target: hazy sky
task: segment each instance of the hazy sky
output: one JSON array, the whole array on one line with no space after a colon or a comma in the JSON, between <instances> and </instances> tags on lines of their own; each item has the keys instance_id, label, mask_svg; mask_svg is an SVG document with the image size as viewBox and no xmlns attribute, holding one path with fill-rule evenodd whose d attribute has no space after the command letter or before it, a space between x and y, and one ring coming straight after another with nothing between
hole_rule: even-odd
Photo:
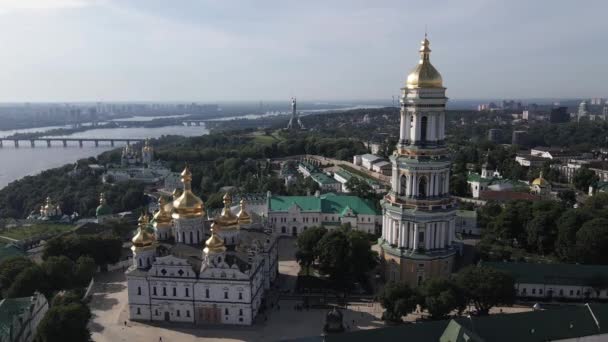
<instances>
[{"instance_id":1,"label":"hazy sky","mask_svg":"<svg viewBox=\"0 0 608 342\"><path fill-rule=\"evenodd\" d=\"M432 51L431 60L442 74L450 98L608 97L608 1L556 0L439 0L435 1L281 0L212 0L0 0L0 101L109 101L140 100L163 101L280 100L295 95L302 99L379 99L398 94L408 72L417 62L419 44L427 25Z\"/></svg>"}]
</instances>

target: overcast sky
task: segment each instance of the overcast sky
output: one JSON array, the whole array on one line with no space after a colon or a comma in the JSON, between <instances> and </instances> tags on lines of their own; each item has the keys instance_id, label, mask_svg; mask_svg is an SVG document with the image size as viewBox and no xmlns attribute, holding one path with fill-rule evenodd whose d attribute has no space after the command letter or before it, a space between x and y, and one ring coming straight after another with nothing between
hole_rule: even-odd
<instances>
[{"instance_id":1,"label":"overcast sky","mask_svg":"<svg viewBox=\"0 0 608 342\"><path fill-rule=\"evenodd\" d=\"M0 101L126 101L133 100L168 101L283 100L295 95L303 99L379 99L398 94L408 72L417 62L419 45L427 25L432 52L431 60L441 73L450 98L492 98L587 97L608 96L608 1L536 0L396 1L322 0L241 0L0 0Z\"/></svg>"}]
</instances>

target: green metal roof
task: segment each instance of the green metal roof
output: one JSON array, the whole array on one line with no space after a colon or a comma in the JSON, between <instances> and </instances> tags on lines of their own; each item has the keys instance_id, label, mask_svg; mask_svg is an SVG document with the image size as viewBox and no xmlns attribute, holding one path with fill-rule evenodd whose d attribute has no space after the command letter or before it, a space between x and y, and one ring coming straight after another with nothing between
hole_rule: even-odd
<instances>
[{"instance_id":1,"label":"green metal roof","mask_svg":"<svg viewBox=\"0 0 608 342\"><path fill-rule=\"evenodd\" d=\"M269 211L287 212L294 205L299 207L302 212L319 212L331 214L337 214L341 215L343 211L347 206L351 208L355 214L372 215L380 215L381 213L375 209L373 202L369 200L360 198L356 196L338 195L331 193L327 193L318 197L314 196L271 196L269 206Z\"/></svg>"},{"instance_id":2,"label":"green metal roof","mask_svg":"<svg viewBox=\"0 0 608 342\"><path fill-rule=\"evenodd\" d=\"M109 205L105 204L101 204L103 205L99 205L96 209L96 216L111 215L112 213L112 209Z\"/></svg>"},{"instance_id":3,"label":"green metal roof","mask_svg":"<svg viewBox=\"0 0 608 342\"><path fill-rule=\"evenodd\" d=\"M331 184L335 184L339 182L332 178L331 178L323 173L312 173L311 176L315 181L323 185Z\"/></svg>"},{"instance_id":4,"label":"green metal roof","mask_svg":"<svg viewBox=\"0 0 608 342\"><path fill-rule=\"evenodd\" d=\"M564 263L550 264L516 262L484 262L483 265L505 271L511 274L515 279L519 283L546 284L582 286L589 285L589 280L595 277L600 276L608 278L608 266L598 265L563 264Z\"/></svg>"},{"instance_id":5,"label":"green metal roof","mask_svg":"<svg viewBox=\"0 0 608 342\"><path fill-rule=\"evenodd\" d=\"M343 178L347 181L351 179L350 178L354 177L353 176L353 175L346 171L342 169L339 170L334 173L336 174Z\"/></svg>"},{"instance_id":6,"label":"green metal roof","mask_svg":"<svg viewBox=\"0 0 608 342\"><path fill-rule=\"evenodd\" d=\"M483 342L484 340L478 336L478 335L466 328L455 320L451 319L449 322L442 335L439 339L440 342Z\"/></svg>"},{"instance_id":7,"label":"green metal roof","mask_svg":"<svg viewBox=\"0 0 608 342\"><path fill-rule=\"evenodd\" d=\"M606 326L608 322L608 304L591 304L587 305L574 305L562 306L545 310L508 314L498 314L476 317L457 317L451 320L432 321L375 329L357 331L349 333L335 334L329 334L317 340L331 342L403 341L436 341L445 342L450 341L457 342L461 341L528 342L563 340L608 333ZM468 338L463 338L465 332Z\"/></svg>"},{"instance_id":8,"label":"green metal roof","mask_svg":"<svg viewBox=\"0 0 608 342\"><path fill-rule=\"evenodd\" d=\"M3 336L10 336L10 331L11 327L14 317L22 312L28 308L32 301L32 297L24 297L20 298L11 298L3 299L0 303L0 334Z\"/></svg>"}]
</instances>

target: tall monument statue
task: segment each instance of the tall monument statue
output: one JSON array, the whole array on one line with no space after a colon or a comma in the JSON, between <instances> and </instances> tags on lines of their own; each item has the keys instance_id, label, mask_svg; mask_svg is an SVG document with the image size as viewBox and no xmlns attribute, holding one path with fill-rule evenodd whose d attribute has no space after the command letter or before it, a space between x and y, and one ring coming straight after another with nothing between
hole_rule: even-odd
<instances>
[{"instance_id":1,"label":"tall monument statue","mask_svg":"<svg viewBox=\"0 0 608 342\"><path fill-rule=\"evenodd\" d=\"M287 126L287 129L294 129L298 128L300 129L304 129L304 127L297 113L297 109L296 98L294 98L296 97L292 98L291 106L292 110L292 115Z\"/></svg>"}]
</instances>

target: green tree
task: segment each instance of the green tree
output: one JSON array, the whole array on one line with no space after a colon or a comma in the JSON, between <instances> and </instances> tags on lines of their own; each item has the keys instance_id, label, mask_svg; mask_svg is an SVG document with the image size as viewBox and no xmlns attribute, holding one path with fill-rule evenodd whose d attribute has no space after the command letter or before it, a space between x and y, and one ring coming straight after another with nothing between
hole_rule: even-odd
<instances>
[{"instance_id":1,"label":"green tree","mask_svg":"<svg viewBox=\"0 0 608 342\"><path fill-rule=\"evenodd\" d=\"M579 231L576 234L576 248L578 252L578 261L583 263L592 264L608 264L608 256L605 252L608 248L608 219L602 218L595 218L583 224Z\"/></svg>"},{"instance_id":2,"label":"green tree","mask_svg":"<svg viewBox=\"0 0 608 342\"><path fill-rule=\"evenodd\" d=\"M74 276L77 284L81 286L86 286L90 281L97 269L97 266L93 258L86 256L80 256L77 261L74 270Z\"/></svg>"},{"instance_id":3,"label":"green tree","mask_svg":"<svg viewBox=\"0 0 608 342\"><path fill-rule=\"evenodd\" d=\"M3 260L0 264L0 285L3 292L7 291L10 287L16 278L23 270L29 268L35 264L29 259L25 257L13 257Z\"/></svg>"},{"instance_id":4,"label":"green tree","mask_svg":"<svg viewBox=\"0 0 608 342\"><path fill-rule=\"evenodd\" d=\"M589 186L598 180L597 174L591 170L584 167L579 169L574 173L573 182L576 188L582 191L588 191Z\"/></svg>"},{"instance_id":5,"label":"green tree","mask_svg":"<svg viewBox=\"0 0 608 342\"><path fill-rule=\"evenodd\" d=\"M576 239L577 233L583 224L592 218L593 214L585 208L579 209L569 209L562 214L557 221L557 229L558 231L555 249L556 254L562 261L575 262L577 258L576 243Z\"/></svg>"},{"instance_id":6,"label":"green tree","mask_svg":"<svg viewBox=\"0 0 608 342\"><path fill-rule=\"evenodd\" d=\"M317 256L318 251L317 247L319 242L327 232L326 228L320 227L311 227L306 230L299 235L297 239L297 244L296 259L302 267L308 268L314 261Z\"/></svg>"},{"instance_id":7,"label":"green tree","mask_svg":"<svg viewBox=\"0 0 608 342\"><path fill-rule=\"evenodd\" d=\"M51 294L47 285L47 280L44 272L40 266L35 265L27 268L18 274L14 281L7 292L7 297L11 298L31 296L36 291L43 293L47 296Z\"/></svg>"},{"instance_id":8,"label":"green tree","mask_svg":"<svg viewBox=\"0 0 608 342\"><path fill-rule=\"evenodd\" d=\"M337 285L344 286L349 283L349 273L351 266L349 263L350 244L347 235L344 230L340 229L328 232L319 241L317 249L319 268L322 272L329 275L331 280Z\"/></svg>"},{"instance_id":9,"label":"green tree","mask_svg":"<svg viewBox=\"0 0 608 342\"><path fill-rule=\"evenodd\" d=\"M499 305L510 305L514 303L515 297L515 282L513 278L510 274L483 265L477 266L473 265L464 268L457 273L455 280L457 285L463 292L468 303L473 303L480 314L487 315L492 307Z\"/></svg>"},{"instance_id":10,"label":"green tree","mask_svg":"<svg viewBox=\"0 0 608 342\"><path fill-rule=\"evenodd\" d=\"M44 316L39 325L36 334L35 341L40 342L61 342L65 341L82 342L86 342L90 341L90 332L87 325L91 315L89 308L85 304L79 303L70 303L65 305L59 305L51 307Z\"/></svg>"},{"instance_id":11,"label":"green tree","mask_svg":"<svg viewBox=\"0 0 608 342\"><path fill-rule=\"evenodd\" d=\"M364 180L360 179L357 177L353 176L345 183L346 187L352 195L367 199L374 198L375 193L370 185Z\"/></svg>"},{"instance_id":12,"label":"green tree","mask_svg":"<svg viewBox=\"0 0 608 342\"><path fill-rule=\"evenodd\" d=\"M55 290L64 289L68 289L73 286L74 262L65 256L54 257L56 256L47 258L42 264L41 267L44 273L49 288Z\"/></svg>"},{"instance_id":13,"label":"green tree","mask_svg":"<svg viewBox=\"0 0 608 342\"><path fill-rule=\"evenodd\" d=\"M464 296L453 281L445 279L432 278L425 282L421 291L424 298L423 307L427 309L430 315L435 319L440 319L445 317L455 310L462 312L466 307L466 301Z\"/></svg>"},{"instance_id":14,"label":"green tree","mask_svg":"<svg viewBox=\"0 0 608 342\"><path fill-rule=\"evenodd\" d=\"M550 212L539 212L527 223L526 228L528 245L532 251L545 254L553 251L557 233L555 218Z\"/></svg>"},{"instance_id":15,"label":"green tree","mask_svg":"<svg viewBox=\"0 0 608 342\"><path fill-rule=\"evenodd\" d=\"M371 246L368 235L363 232L355 230L350 230L347 235L349 244L349 254L348 259L350 267L350 271L354 279L362 281L365 279L365 275L377 265L377 253L371 250Z\"/></svg>"},{"instance_id":16,"label":"green tree","mask_svg":"<svg viewBox=\"0 0 608 342\"><path fill-rule=\"evenodd\" d=\"M417 306L421 301L420 295L406 284L402 283L388 282L380 293L378 299L385 311L382 316L383 320L397 322L401 322L403 317L415 310Z\"/></svg>"}]
</instances>

